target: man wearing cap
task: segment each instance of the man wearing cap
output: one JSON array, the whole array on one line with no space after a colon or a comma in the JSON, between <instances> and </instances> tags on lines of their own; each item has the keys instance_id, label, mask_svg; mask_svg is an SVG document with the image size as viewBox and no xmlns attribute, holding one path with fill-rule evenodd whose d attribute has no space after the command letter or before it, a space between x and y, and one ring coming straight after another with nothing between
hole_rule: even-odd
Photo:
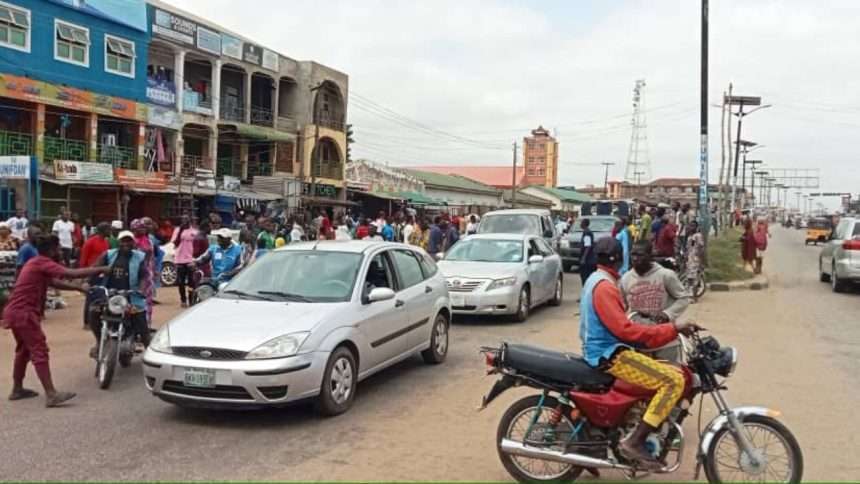
<instances>
[{"instance_id":1,"label":"man wearing cap","mask_svg":"<svg viewBox=\"0 0 860 484\"><path fill-rule=\"evenodd\" d=\"M207 251L192 263L194 266L211 262L212 270L212 278L217 281L222 282L228 281L242 269L242 248L233 241L231 231L225 227L212 232L217 238L217 244L211 245Z\"/></svg>"},{"instance_id":2,"label":"man wearing cap","mask_svg":"<svg viewBox=\"0 0 860 484\"><path fill-rule=\"evenodd\" d=\"M135 248L135 235L130 231L123 231L118 234L119 248L111 249L101 256L95 265L110 265L102 284L109 289L138 291L129 295L129 301L134 307L132 318L133 326L140 336L144 346L148 346L150 337L147 320L145 292L148 282L149 272L146 266L147 262L145 253ZM88 320L90 328L95 336L97 345L100 340L101 330L100 318L95 314L90 314ZM94 346L90 351L90 356L95 358L97 353L97 346Z\"/></svg>"},{"instance_id":3,"label":"man wearing cap","mask_svg":"<svg viewBox=\"0 0 860 484\"><path fill-rule=\"evenodd\" d=\"M648 326L634 322L627 318L621 292L618 287L619 269L622 265L624 256L621 243L614 238L606 237L597 241L594 248L597 258L597 269L586 282L582 290L580 308L580 334L585 359L590 366L600 369L628 383L655 391L641 422L633 432L619 442L619 450L629 459L637 462L645 469L656 470L664 467L645 447L645 439L660 426L680 399L684 388L684 378L677 369L636 351L635 347L657 348L671 342L681 333L686 333L697 328L694 323L668 323Z\"/></svg>"},{"instance_id":4,"label":"man wearing cap","mask_svg":"<svg viewBox=\"0 0 860 484\"><path fill-rule=\"evenodd\" d=\"M108 239L110 249L117 249L119 246L118 234L123 230L123 222L120 220L115 220L111 222L111 233Z\"/></svg>"}]
</instances>

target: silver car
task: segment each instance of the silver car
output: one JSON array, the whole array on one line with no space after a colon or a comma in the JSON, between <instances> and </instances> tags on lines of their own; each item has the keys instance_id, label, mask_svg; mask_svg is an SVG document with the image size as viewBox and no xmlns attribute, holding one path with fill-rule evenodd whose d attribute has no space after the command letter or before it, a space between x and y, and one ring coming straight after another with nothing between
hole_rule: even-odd
<instances>
[{"instance_id":1,"label":"silver car","mask_svg":"<svg viewBox=\"0 0 860 484\"><path fill-rule=\"evenodd\" d=\"M526 321L532 308L545 302L559 306L563 295L563 276L560 256L552 250L547 242L538 235L504 234L493 233L470 236L460 241L451 248L439 264L440 271L445 275L453 309L456 314L512 315L516 321Z\"/></svg>"},{"instance_id":2,"label":"silver car","mask_svg":"<svg viewBox=\"0 0 860 484\"><path fill-rule=\"evenodd\" d=\"M419 352L427 363L441 363L447 355L451 309L445 281L431 257L420 249L402 244L367 241L326 241L290 245L271 252L241 273L214 296L172 320L157 332L143 358L146 387L164 401L187 406L222 407L278 406L292 401L314 398L319 411L328 416L342 413L352 405L358 381Z\"/></svg>"},{"instance_id":3,"label":"silver car","mask_svg":"<svg viewBox=\"0 0 860 484\"><path fill-rule=\"evenodd\" d=\"M860 281L860 218L847 217L841 219L832 233L831 237L822 248L819 258L819 273L821 282L830 282L834 292L843 292L847 283Z\"/></svg>"}]
</instances>

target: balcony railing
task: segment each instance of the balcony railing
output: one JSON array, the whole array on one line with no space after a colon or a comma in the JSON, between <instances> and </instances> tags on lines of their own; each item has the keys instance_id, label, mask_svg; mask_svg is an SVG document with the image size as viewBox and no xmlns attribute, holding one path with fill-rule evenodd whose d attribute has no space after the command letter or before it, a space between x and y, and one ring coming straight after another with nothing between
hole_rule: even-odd
<instances>
[{"instance_id":1,"label":"balcony railing","mask_svg":"<svg viewBox=\"0 0 860 484\"><path fill-rule=\"evenodd\" d=\"M242 104L226 103L227 104L221 103L220 113L221 119L227 121L240 122L245 123L245 109Z\"/></svg>"},{"instance_id":2,"label":"balcony railing","mask_svg":"<svg viewBox=\"0 0 860 484\"><path fill-rule=\"evenodd\" d=\"M262 126L267 126L271 127L275 125L274 124L273 112L269 109L263 107L255 106L251 106L251 124Z\"/></svg>"},{"instance_id":3,"label":"balcony railing","mask_svg":"<svg viewBox=\"0 0 860 484\"><path fill-rule=\"evenodd\" d=\"M277 118L276 128L279 130L292 132L296 131L297 127L297 123L295 119L287 116L279 115Z\"/></svg>"},{"instance_id":4,"label":"balcony railing","mask_svg":"<svg viewBox=\"0 0 860 484\"><path fill-rule=\"evenodd\" d=\"M19 155L26 156L30 156L34 154L33 145L33 136L25 133L10 131L4 131L0 130L0 156L14 156Z\"/></svg>"},{"instance_id":5,"label":"balcony railing","mask_svg":"<svg viewBox=\"0 0 860 484\"><path fill-rule=\"evenodd\" d=\"M112 164L114 168L136 169L137 165L137 150L132 147L118 146L114 145L100 144L97 148L97 162Z\"/></svg>"},{"instance_id":6,"label":"balcony railing","mask_svg":"<svg viewBox=\"0 0 860 484\"><path fill-rule=\"evenodd\" d=\"M326 114L319 114L314 118L314 123L322 127L333 129L339 131L344 131L344 124L342 119L338 117Z\"/></svg>"},{"instance_id":7,"label":"balcony railing","mask_svg":"<svg viewBox=\"0 0 860 484\"><path fill-rule=\"evenodd\" d=\"M249 180L256 176L272 176L273 173L272 168L272 163L268 160L256 160L252 158L249 158L248 163L248 178Z\"/></svg>"},{"instance_id":8,"label":"balcony railing","mask_svg":"<svg viewBox=\"0 0 860 484\"><path fill-rule=\"evenodd\" d=\"M241 160L235 159L232 157L222 157L217 160L217 169L216 174L218 178L223 178L223 176L231 176L241 178L242 172Z\"/></svg>"},{"instance_id":9,"label":"balcony railing","mask_svg":"<svg viewBox=\"0 0 860 484\"><path fill-rule=\"evenodd\" d=\"M55 160L86 161L88 157L88 142L80 140L61 138L46 136L44 138L44 163L51 163Z\"/></svg>"},{"instance_id":10,"label":"balcony railing","mask_svg":"<svg viewBox=\"0 0 860 484\"><path fill-rule=\"evenodd\" d=\"M204 115L211 116L213 115L212 103L211 99L203 100L198 92L190 90L185 90L183 94L183 110L189 112L193 112Z\"/></svg>"},{"instance_id":11,"label":"balcony railing","mask_svg":"<svg viewBox=\"0 0 860 484\"><path fill-rule=\"evenodd\" d=\"M196 171L199 167L205 169L210 167L209 158L196 155L183 155L181 162L181 175L185 177L192 177L196 176Z\"/></svg>"},{"instance_id":12,"label":"balcony railing","mask_svg":"<svg viewBox=\"0 0 860 484\"><path fill-rule=\"evenodd\" d=\"M322 160L319 164L314 166L313 173L315 177L327 178L337 180L343 180L343 164L338 161L328 161Z\"/></svg>"}]
</instances>

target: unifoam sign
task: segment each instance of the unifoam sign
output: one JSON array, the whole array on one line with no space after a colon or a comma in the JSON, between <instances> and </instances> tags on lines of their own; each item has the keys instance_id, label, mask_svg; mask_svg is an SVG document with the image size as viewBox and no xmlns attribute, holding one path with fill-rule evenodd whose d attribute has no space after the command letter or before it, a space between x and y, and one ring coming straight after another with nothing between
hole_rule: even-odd
<instances>
[{"instance_id":1,"label":"unifoam sign","mask_svg":"<svg viewBox=\"0 0 860 484\"><path fill-rule=\"evenodd\" d=\"M31 158L28 156L0 156L0 179L30 179L30 162Z\"/></svg>"}]
</instances>

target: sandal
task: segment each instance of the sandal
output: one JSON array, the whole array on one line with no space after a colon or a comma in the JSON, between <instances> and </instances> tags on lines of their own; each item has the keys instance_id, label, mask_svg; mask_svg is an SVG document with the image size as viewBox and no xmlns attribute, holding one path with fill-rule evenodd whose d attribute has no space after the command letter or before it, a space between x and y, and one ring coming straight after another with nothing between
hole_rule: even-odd
<instances>
[{"instance_id":1,"label":"sandal","mask_svg":"<svg viewBox=\"0 0 860 484\"><path fill-rule=\"evenodd\" d=\"M76 394L72 392L57 392L53 397L49 397L46 401L46 408L52 408L57 407L70 400L76 396Z\"/></svg>"},{"instance_id":2,"label":"sandal","mask_svg":"<svg viewBox=\"0 0 860 484\"><path fill-rule=\"evenodd\" d=\"M10 401L14 401L32 398L36 397L40 394L35 391L28 389L24 388L18 391L13 391L8 398Z\"/></svg>"}]
</instances>

